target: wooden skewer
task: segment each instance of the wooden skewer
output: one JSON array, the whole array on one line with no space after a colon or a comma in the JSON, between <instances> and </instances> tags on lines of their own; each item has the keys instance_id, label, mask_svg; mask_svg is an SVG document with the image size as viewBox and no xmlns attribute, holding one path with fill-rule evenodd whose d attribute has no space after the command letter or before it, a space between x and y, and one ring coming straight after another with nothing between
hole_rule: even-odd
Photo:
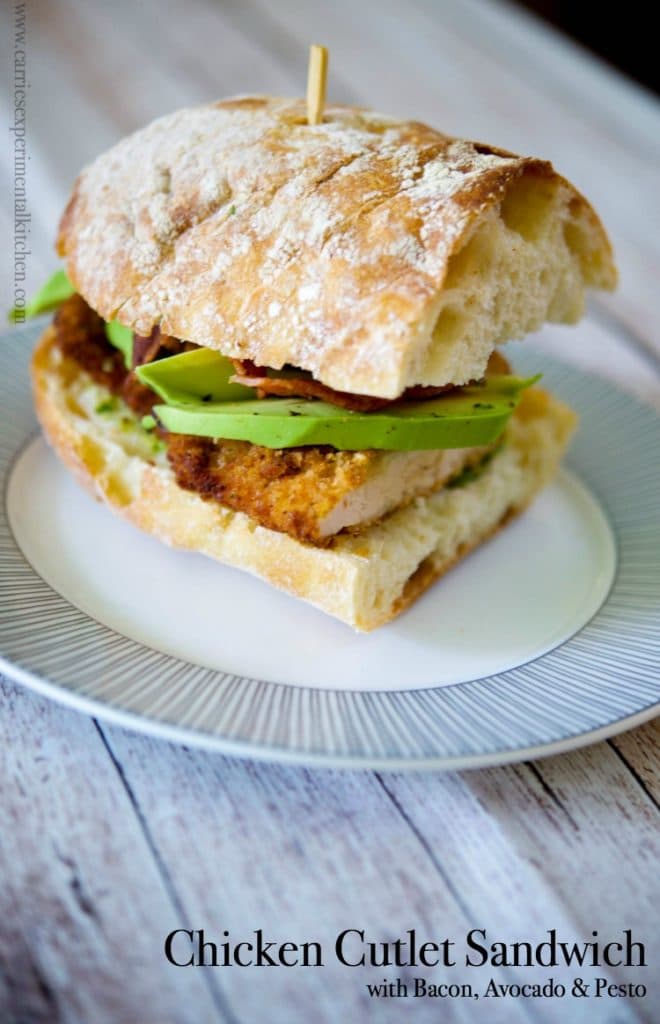
<instances>
[{"instance_id":1,"label":"wooden skewer","mask_svg":"<svg viewBox=\"0 0 660 1024\"><path fill-rule=\"evenodd\" d=\"M325 103L328 61L328 50L324 46L313 44L310 48L307 89L307 120L310 125L319 124L322 120Z\"/></svg>"}]
</instances>

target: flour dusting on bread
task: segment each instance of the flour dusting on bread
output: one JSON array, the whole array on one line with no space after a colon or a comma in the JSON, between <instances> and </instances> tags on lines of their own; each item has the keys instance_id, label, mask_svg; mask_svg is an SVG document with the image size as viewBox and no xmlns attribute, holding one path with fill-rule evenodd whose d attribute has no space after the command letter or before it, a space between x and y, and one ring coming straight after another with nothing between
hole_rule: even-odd
<instances>
[{"instance_id":1,"label":"flour dusting on bread","mask_svg":"<svg viewBox=\"0 0 660 1024\"><path fill-rule=\"evenodd\" d=\"M616 277L609 241L592 207L547 163L450 137L415 121L398 121L352 107L328 107L321 125L308 126L302 102L268 97L241 97L168 115L119 143L82 172L61 223L58 244L76 288L105 319L115 319L145 335L158 323L166 333L277 369L290 362L336 390L395 398L411 385L461 384L481 376L493 345L536 329L546 319L569 322L580 316L586 287L613 287Z\"/></svg>"}]
</instances>

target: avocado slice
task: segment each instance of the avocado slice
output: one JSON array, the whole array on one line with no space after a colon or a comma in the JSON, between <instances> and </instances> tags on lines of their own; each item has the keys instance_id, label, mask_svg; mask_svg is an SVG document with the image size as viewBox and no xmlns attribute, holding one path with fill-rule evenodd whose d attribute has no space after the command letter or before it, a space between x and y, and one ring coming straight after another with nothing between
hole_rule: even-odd
<instances>
[{"instance_id":1,"label":"avocado slice","mask_svg":"<svg viewBox=\"0 0 660 1024\"><path fill-rule=\"evenodd\" d=\"M140 366L136 370L137 377L168 403L195 404L213 402L232 402L255 399L255 390L239 384L231 383L229 378L236 372L231 360L210 349L199 348L194 350L165 358Z\"/></svg>"},{"instance_id":2,"label":"avocado slice","mask_svg":"<svg viewBox=\"0 0 660 1024\"><path fill-rule=\"evenodd\" d=\"M524 379L507 375L489 377L486 381L428 400L399 403L380 411L368 413L353 412L318 400L276 398L254 399L254 391L241 385L230 384L228 378L233 372L231 361L207 349L200 349L139 367L136 372L141 381L151 387L166 402L153 410L163 426L173 432L218 438L244 440L270 448L283 448L310 445L328 445L341 450L385 449L390 450L414 450L468 447L490 443L497 439L518 403L521 391L539 378Z\"/></svg>"},{"instance_id":3,"label":"avocado slice","mask_svg":"<svg viewBox=\"0 0 660 1024\"><path fill-rule=\"evenodd\" d=\"M64 269L58 269L28 302L23 311L15 306L8 315L8 319L12 322L20 322L24 319L30 319L39 315L53 310L60 306L65 300L74 294L75 290Z\"/></svg>"},{"instance_id":4,"label":"avocado slice","mask_svg":"<svg viewBox=\"0 0 660 1024\"><path fill-rule=\"evenodd\" d=\"M30 300L25 307L23 319L30 319L56 309L76 292L64 268L60 268L52 274L48 280ZM133 332L116 321L105 323L105 333L108 340L123 353L126 366L130 369L132 364ZM8 314L8 319L12 322L18 322L21 318L21 310L16 307Z\"/></svg>"},{"instance_id":5,"label":"avocado slice","mask_svg":"<svg viewBox=\"0 0 660 1024\"><path fill-rule=\"evenodd\" d=\"M402 403L384 412L358 413L316 400L268 398L254 401L203 403L199 400L156 406L154 411L163 426L170 431L216 438L245 440L270 448L283 448L310 445L328 445L340 450L363 450L367 449L412 450L470 447L487 444L497 439L518 403L520 391L532 382L506 377L506 386L499 388L494 381L488 388L467 387L458 394L420 402Z\"/></svg>"},{"instance_id":6,"label":"avocado slice","mask_svg":"<svg viewBox=\"0 0 660 1024\"><path fill-rule=\"evenodd\" d=\"M116 321L105 322L105 333L106 337L111 344L122 352L125 364L128 369L132 369L133 351L133 332L128 328Z\"/></svg>"}]
</instances>

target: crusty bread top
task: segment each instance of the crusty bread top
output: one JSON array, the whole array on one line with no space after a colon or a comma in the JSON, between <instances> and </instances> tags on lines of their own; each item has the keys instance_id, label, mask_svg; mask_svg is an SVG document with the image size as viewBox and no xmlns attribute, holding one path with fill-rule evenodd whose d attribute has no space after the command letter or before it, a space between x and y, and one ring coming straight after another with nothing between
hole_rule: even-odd
<instances>
[{"instance_id":1,"label":"crusty bread top","mask_svg":"<svg viewBox=\"0 0 660 1024\"><path fill-rule=\"evenodd\" d=\"M174 113L123 140L81 173L62 219L57 243L75 287L105 319L116 319L143 335L158 323L166 333L268 366L297 365L335 389L396 398L410 384L463 383L482 374L494 345L538 327L544 320L573 321L582 311L584 286L613 287L617 278L607 237L592 207L548 163L450 137L417 122L401 122L351 107L329 107L320 125L308 126L302 101L245 96Z\"/></svg>"}]
</instances>

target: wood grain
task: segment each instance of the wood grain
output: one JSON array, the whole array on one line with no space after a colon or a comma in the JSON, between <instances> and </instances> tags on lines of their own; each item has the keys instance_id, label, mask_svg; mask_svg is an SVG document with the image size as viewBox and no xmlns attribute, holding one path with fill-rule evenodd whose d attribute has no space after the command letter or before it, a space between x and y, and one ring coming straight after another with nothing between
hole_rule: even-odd
<instances>
[{"instance_id":1,"label":"wood grain","mask_svg":"<svg viewBox=\"0 0 660 1024\"><path fill-rule=\"evenodd\" d=\"M0 786L0 1020L21 1022L86 1021L133 1021L136 1006L151 1006L153 1020L194 1022L205 1018L220 1019L217 998L206 988L206 975L168 972L162 958L162 939L180 916L162 880L120 779L100 740L94 723L1 683L0 748L3 752Z\"/></svg>"},{"instance_id":2,"label":"wood grain","mask_svg":"<svg viewBox=\"0 0 660 1024\"><path fill-rule=\"evenodd\" d=\"M630 731L612 740L610 744L657 808L660 809L660 718L655 720L635 730Z\"/></svg>"},{"instance_id":3,"label":"wood grain","mask_svg":"<svg viewBox=\"0 0 660 1024\"><path fill-rule=\"evenodd\" d=\"M511 935L546 931L552 906L552 926L564 933L589 938L593 929L603 936L620 932L623 906L627 926L647 941L649 962L655 962L660 951L657 930L651 926L660 843L656 810L625 767L602 746L527 765L439 778L409 775L384 777L383 783L440 858L448 878L463 894L473 916L488 922L489 931ZM432 813L438 804L444 809L442 815ZM655 986L649 1004L660 995Z\"/></svg>"}]
</instances>

